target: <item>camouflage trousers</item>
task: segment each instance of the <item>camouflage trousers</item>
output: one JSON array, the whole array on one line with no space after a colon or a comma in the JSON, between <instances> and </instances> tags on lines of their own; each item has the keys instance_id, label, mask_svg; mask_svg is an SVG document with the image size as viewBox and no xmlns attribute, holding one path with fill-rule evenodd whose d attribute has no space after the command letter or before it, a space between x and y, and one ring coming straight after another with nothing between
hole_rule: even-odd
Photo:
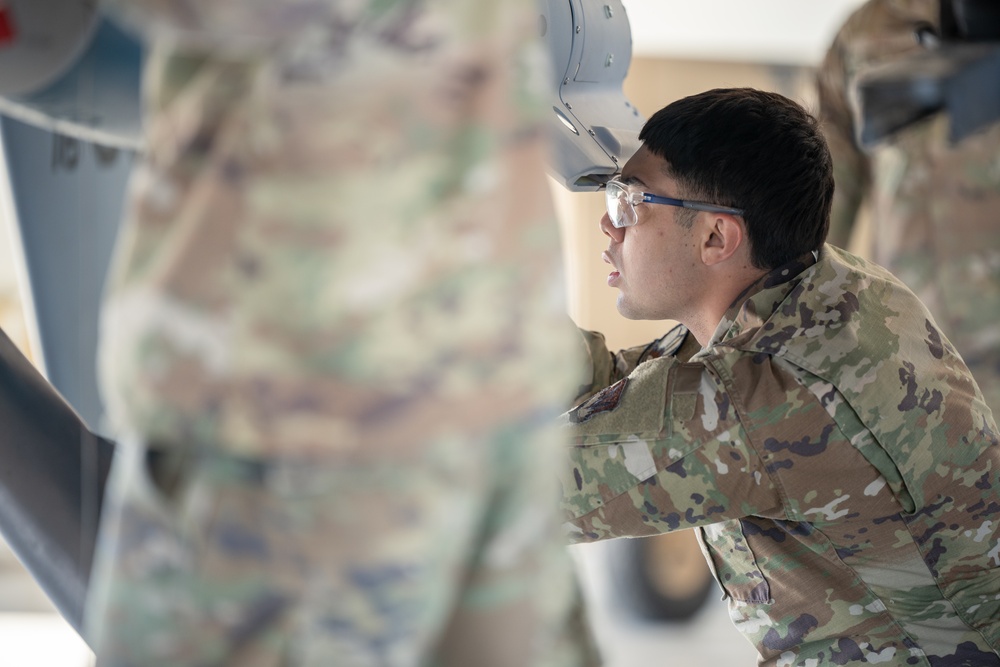
<instances>
[{"instance_id":1,"label":"camouflage trousers","mask_svg":"<svg viewBox=\"0 0 1000 667\"><path fill-rule=\"evenodd\" d=\"M366 463L354 466L313 461L259 460L205 453L183 455L134 445L122 445L111 476L88 606L87 629L101 667L220 665L255 667L279 665L514 667L533 665L568 667L597 664L597 654L587 632L575 576L553 514L557 499L550 470L535 465L533 453L552 445L550 432L521 426L497 431L488 437L444 439L424 445L423 466Z\"/></svg>"}]
</instances>

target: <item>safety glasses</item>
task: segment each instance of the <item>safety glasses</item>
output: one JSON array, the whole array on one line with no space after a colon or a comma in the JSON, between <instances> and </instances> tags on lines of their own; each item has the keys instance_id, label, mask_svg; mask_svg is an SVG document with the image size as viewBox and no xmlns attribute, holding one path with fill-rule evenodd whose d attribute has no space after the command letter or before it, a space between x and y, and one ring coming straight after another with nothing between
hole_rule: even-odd
<instances>
[{"instance_id":1,"label":"safety glasses","mask_svg":"<svg viewBox=\"0 0 1000 667\"><path fill-rule=\"evenodd\" d=\"M637 221L636 205L642 203L662 204L681 207L694 210L743 216L743 210L706 203L659 196L639 191L615 178L606 182L606 206L609 217L614 227L621 228L635 225Z\"/></svg>"}]
</instances>

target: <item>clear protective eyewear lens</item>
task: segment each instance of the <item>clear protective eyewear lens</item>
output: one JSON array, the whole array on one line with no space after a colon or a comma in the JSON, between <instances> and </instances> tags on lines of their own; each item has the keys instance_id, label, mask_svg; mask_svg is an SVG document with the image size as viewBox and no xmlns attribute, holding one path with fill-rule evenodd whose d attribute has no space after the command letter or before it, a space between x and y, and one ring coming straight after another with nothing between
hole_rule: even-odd
<instances>
[{"instance_id":1,"label":"clear protective eyewear lens","mask_svg":"<svg viewBox=\"0 0 1000 667\"><path fill-rule=\"evenodd\" d=\"M634 225L636 221L635 211L629 200L629 193L626 187L619 182L611 180L606 183L606 206L609 217L614 227L621 228Z\"/></svg>"}]
</instances>

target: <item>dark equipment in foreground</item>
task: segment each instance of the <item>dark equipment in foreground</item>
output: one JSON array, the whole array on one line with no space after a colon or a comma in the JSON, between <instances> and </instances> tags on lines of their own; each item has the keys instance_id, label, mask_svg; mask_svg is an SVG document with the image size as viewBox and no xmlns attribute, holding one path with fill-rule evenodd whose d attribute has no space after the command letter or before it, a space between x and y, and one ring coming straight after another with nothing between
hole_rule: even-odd
<instances>
[{"instance_id":1,"label":"dark equipment in foreground","mask_svg":"<svg viewBox=\"0 0 1000 667\"><path fill-rule=\"evenodd\" d=\"M6 335L0 332L0 422L3 426L0 449L0 528L5 539L67 621L81 632L87 587L93 557L102 499L114 447L110 441L92 433L74 411L41 375Z\"/></svg>"}]
</instances>

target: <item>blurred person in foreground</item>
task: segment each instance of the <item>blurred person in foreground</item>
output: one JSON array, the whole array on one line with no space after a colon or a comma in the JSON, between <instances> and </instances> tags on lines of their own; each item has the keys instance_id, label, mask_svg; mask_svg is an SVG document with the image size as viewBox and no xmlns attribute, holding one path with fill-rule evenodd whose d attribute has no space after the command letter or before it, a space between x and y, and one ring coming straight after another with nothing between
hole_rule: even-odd
<instances>
[{"instance_id":1,"label":"blurred person in foreground","mask_svg":"<svg viewBox=\"0 0 1000 667\"><path fill-rule=\"evenodd\" d=\"M928 28L940 34L940 0L875 0L864 4L845 22L828 51L818 73L819 115L833 158L837 191L832 209L829 242L846 248L866 200L870 207L872 230L871 258L890 270L918 295L934 315L975 376L989 407L1000 409L1000 227L996 222L1000 203L1000 122L995 122L954 144L949 138L949 115L945 111L911 124L865 151L859 145L851 90L859 75L878 65L902 61L924 50L917 35Z\"/></svg>"},{"instance_id":2,"label":"blurred person in foreground","mask_svg":"<svg viewBox=\"0 0 1000 667\"><path fill-rule=\"evenodd\" d=\"M151 0L112 3L152 44L146 77L146 151L136 173L103 314L101 376L120 450L112 473L87 618L99 666L308 665L574 666L594 664L558 519L553 420L578 382L579 352L565 319L558 235L543 167L544 58L534 2L296 0L277 2Z\"/></svg>"},{"instance_id":3,"label":"blurred person in foreground","mask_svg":"<svg viewBox=\"0 0 1000 667\"><path fill-rule=\"evenodd\" d=\"M728 600L732 620L760 652L759 664L773 667L847 665L1000 665L1000 523L993 518L1000 501L1000 454L994 421L968 369L921 302L886 270L825 243L834 188L831 157L816 120L797 104L777 94L749 89L721 89L677 100L650 117L639 136L644 144L607 186L607 212L599 222L610 243L603 257L612 267L607 284L619 290L618 310L629 319L676 319L682 325L647 346L610 353L599 333L583 332L591 351L592 387L562 420L572 440L562 474L565 513L572 539L583 542L697 527L709 563Z\"/></svg>"}]
</instances>

